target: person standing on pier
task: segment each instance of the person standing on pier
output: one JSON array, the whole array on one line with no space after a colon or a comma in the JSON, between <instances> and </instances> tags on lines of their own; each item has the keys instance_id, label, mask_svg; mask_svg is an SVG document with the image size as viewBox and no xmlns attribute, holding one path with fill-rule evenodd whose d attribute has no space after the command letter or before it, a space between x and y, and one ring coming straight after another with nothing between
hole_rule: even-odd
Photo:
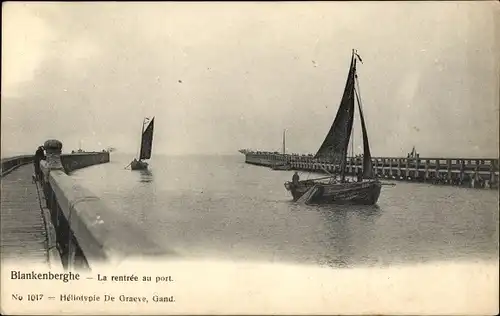
<instances>
[{"instance_id":1,"label":"person standing on pier","mask_svg":"<svg viewBox=\"0 0 500 316\"><path fill-rule=\"evenodd\" d=\"M41 169L40 166L40 161L46 159L46 157L43 146L39 146L35 153L34 158L34 162L35 176L36 180L39 180L40 178Z\"/></svg>"}]
</instances>

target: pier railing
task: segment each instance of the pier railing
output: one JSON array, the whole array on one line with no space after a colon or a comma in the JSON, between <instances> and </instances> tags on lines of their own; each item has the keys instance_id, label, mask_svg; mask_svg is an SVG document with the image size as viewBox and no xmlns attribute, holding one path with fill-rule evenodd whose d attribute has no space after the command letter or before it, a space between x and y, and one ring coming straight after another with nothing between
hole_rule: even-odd
<instances>
[{"instance_id":1,"label":"pier railing","mask_svg":"<svg viewBox=\"0 0 500 316\"><path fill-rule=\"evenodd\" d=\"M1 175L2 177L6 175L17 168L23 165L30 163L32 163L34 159L34 155L20 155L18 156L6 158L1 159Z\"/></svg>"},{"instance_id":2,"label":"pier railing","mask_svg":"<svg viewBox=\"0 0 500 316\"><path fill-rule=\"evenodd\" d=\"M477 188L482 187L498 188L499 176L499 158L466 158L414 157L410 158L398 157L371 157L374 171L378 177L398 180L415 181L449 184L466 185ZM280 163L289 163L293 169L323 173L324 171L335 172L341 169L339 165L330 164L323 160L315 158L311 155L293 155L263 152L246 152L245 161L250 164L270 166ZM363 157L358 157L347 157L346 174L355 175L363 169Z\"/></svg>"},{"instance_id":3,"label":"pier railing","mask_svg":"<svg viewBox=\"0 0 500 316\"><path fill-rule=\"evenodd\" d=\"M131 223L124 221L119 213L109 208L101 199L86 188L81 186L71 177L66 174L75 168L109 161L109 153L86 153L86 159L84 154L72 154L71 157L78 157L75 164L67 160L66 167L61 158L62 144L56 140L50 140L45 143L47 160L41 160L43 194L44 193L46 200L46 206L54 234L49 237L54 247L58 249L63 265L66 269L79 268L91 269L98 264L122 259L129 256L140 255L156 255L165 254L164 250L146 236L145 233Z\"/></svg>"}]
</instances>

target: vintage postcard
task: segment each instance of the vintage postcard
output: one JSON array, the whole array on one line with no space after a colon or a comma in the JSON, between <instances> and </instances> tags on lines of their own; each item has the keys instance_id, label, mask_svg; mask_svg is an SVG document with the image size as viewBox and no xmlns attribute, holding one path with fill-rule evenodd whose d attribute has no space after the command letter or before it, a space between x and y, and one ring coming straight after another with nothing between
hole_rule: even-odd
<instances>
[{"instance_id":1,"label":"vintage postcard","mask_svg":"<svg viewBox=\"0 0 500 316\"><path fill-rule=\"evenodd\" d=\"M305 2L4 2L2 8L1 179L1 314L18 315L204 314L477 315L498 314L499 280L499 167L500 5L498 1Z\"/></svg>"}]
</instances>

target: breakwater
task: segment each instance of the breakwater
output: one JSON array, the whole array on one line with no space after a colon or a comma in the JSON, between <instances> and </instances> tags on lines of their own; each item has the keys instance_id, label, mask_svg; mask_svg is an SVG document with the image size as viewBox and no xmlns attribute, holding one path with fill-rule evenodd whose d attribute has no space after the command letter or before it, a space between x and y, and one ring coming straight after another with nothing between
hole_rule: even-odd
<instances>
[{"instance_id":1,"label":"breakwater","mask_svg":"<svg viewBox=\"0 0 500 316\"><path fill-rule=\"evenodd\" d=\"M75 170L94 165L104 163L110 162L110 156L109 152L103 151L101 152L89 152L66 154L61 154L60 156L61 162L65 172L69 173ZM8 174L17 168L24 165L33 163L34 159L34 155L20 155L15 157L2 158L1 163L1 175L2 177Z\"/></svg>"},{"instance_id":2,"label":"breakwater","mask_svg":"<svg viewBox=\"0 0 500 316\"><path fill-rule=\"evenodd\" d=\"M105 151L101 152L89 152L66 154L62 154L60 157L63 168L66 173L70 173L76 170L94 165L110 162L110 153Z\"/></svg>"},{"instance_id":3,"label":"breakwater","mask_svg":"<svg viewBox=\"0 0 500 316\"><path fill-rule=\"evenodd\" d=\"M411 158L395 157L372 157L373 168L377 177L381 178L405 181L426 182L436 184L458 185L476 188L498 188L499 174L499 158L429 158L415 157ZM314 159L312 155L285 154L257 151L245 151L245 162L249 164L270 167L281 164L288 164L294 170L307 171L321 173L334 173L340 171L340 166L328 163L319 159ZM346 174L353 176L363 169L362 157L347 157Z\"/></svg>"}]
</instances>

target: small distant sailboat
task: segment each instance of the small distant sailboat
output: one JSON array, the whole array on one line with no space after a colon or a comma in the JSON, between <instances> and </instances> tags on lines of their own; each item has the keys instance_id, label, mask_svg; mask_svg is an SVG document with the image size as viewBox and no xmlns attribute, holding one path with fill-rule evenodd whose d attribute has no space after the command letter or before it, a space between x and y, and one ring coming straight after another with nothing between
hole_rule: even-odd
<instances>
[{"instance_id":1,"label":"small distant sailboat","mask_svg":"<svg viewBox=\"0 0 500 316\"><path fill-rule=\"evenodd\" d=\"M151 158L154 127L154 116L151 120L148 118L144 118L142 125L141 132L141 142L138 159L136 157L130 164L131 170L146 170L148 167L148 163L145 161L143 161ZM147 125L146 129L144 127Z\"/></svg>"},{"instance_id":2,"label":"small distant sailboat","mask_svg":"<svg viewBox=\"0 0 500 316\"><path fill-rule=\"evenodd\" d=\"M274 170L290 170L292 169L291 165L287 162L283 162L285 163L276 163L270 166ZM285 155L286 153L286 128L283 132L283 142L282 146L283 146L282 150L282 154Z\"/></svg>"},{"instance_id":3,"label":"small distant sailboat","mask_svg":"<svg viewBox=\"0 0 500 316\"><path fill-rule=\"evenodd\" d=\"M336 173L327 177L308 180L285 182L285 188L292 193L294 201L316 204L341 204L346 203L372 205L377 203L381 190L381 183L374 174L371 158L367 131L361 105L361 99L359 95L359 86L356 71L356 61L361 59L353 49L347 80L344 91L336 117L329 131L315 156L316 159L340 166ZM350 181L345 177L347 152L353 124L355 107L355 100L357 101L363 137L363 164L362 173L358 174L357 181Z\"/></svg>"}]
</instances>

